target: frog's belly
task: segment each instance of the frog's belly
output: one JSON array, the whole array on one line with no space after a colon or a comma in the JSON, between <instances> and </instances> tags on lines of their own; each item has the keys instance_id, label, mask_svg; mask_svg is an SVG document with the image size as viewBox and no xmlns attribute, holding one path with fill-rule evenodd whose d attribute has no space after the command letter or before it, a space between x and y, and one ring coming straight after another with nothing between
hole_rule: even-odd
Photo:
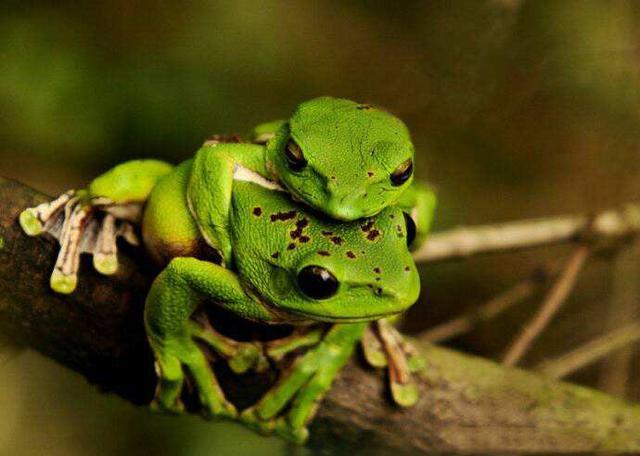
<instances>
[{"instance_id":1,"label":"frog's belly","mask_svg":"<svg viewBox=\"0 0 640 456\"><path fill-rule=\"evenodd\" d=\"M168 263L172 258L185 256L194 257L210 261L219 262L220 258L216 251L207 245L200 233L196 224L191 215L187 205L186 190L192 161L187 161L176 168L157 183L150 195L145 207L142 225L142 230L145 246L152 258L161 265Z\"/></svg>"}]
</instances>

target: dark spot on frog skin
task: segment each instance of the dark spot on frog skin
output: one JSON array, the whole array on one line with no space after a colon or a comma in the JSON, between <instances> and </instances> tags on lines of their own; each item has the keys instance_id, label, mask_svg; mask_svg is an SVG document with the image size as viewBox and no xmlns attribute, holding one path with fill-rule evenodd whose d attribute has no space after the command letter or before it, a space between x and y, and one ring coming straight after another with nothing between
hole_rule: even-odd
<instances>
[{"instance_id":1,"label":"dark spot on frog skin","mask_svg":"<svg viewBox=\"0 0 640 456\"><path fill-rule=\"evenodd\" d=\"M331 242L335 244L336 245L340 245L343 243L343 239L341 237L337 236L334 236L330 238Z\"/></svg>"},{"instance_id":2,"label":"dark spot on frog skin","mask_svg":"<svg viewBox=\"0 0 640 456\"><path fill-rule=\"evenodd\" d=\"M382 279L380 277L376 277L375 279L376 281L380 281Z\"/></svg>"},{"instance_id":3,"label":"dark spot on frog skin","mask_svg":"<svg viewBox=\"0 0 640 456\"><path fill-rule=\"evenodd\" d=\"M373 108L371 105L367 104L361 104L355 107L357 108L355 109L360 110L369 110Z\"/></svg>"},{"instance_id":4,"label":"dark spot on frog skin","mask_svg":"<svg viewBox=\"0 0 640 456\"><path fill-rule=\"evenodd\" d=\"M369 232L372 228L374 224L374 222L375 221L371 220L369 221L363 225L361 225L361 230L364 232Z\"/></svg>"},{"instance_id":5,"label":"dark spot on frog skin","mask_svg":"<svg viewBox=\"0 0 640 456\"><path fill-rule=\"evenodd\" d=\"M323 251L317 251L318 255L322 256L327 257L331 255L330 252L322 250Z\"/></svg>"},{"instance_id":6,"label":"dark spot on frog skin","mask_svg":"<svg viewBox=\"0 0 640 456\"><path fill-rule=\"evenodd\" d=\"M381 288L377 288L376 290L376 294L378 295L382 295L383 291L383 289Z\"/></svg>"},{"instance_id":7,"label":"dark spot on frog skin","mask_svg":"<svg viewBox=\"0 0 640 456\"><path fill-rule=\"evenodd\" d=\"M405 272L409 272L410 271L410 267L408 266L407 265L404 269Z\"/></svg>"},{"instance_id":8,"label":"dark spot on frog skin","mask_svg":"<svg viewBox=\"0 0 640 456\"><path fill-rule=\"evenodd\" d=\"M254 207L252 212L254 216L259 217L262 215L262 209L259 207Z\"/></svg>"},{"instance_id":9,"label":"dark spot on frog skin","mask_svg":"<svg viewBox=\"0 0 640 456\"><path fill-rule=\"evenodd\" d=\"M368 233L367 238L370 241L374 241L380 234L380 233L377 229L373 229Z\"/></svg>"},{"instance_id":10,"label":"dark spot on frog skin","mask_svg":"<svg viewBox=\"0 0 640 456\"><path fill-rule=\"evenodd\" d=\"M279 256L279 252L275 252L270 256L274 259L277 259Z\"/></svg>"},{"instance_id":11,"label":"dark spot on frog skin","mask_svg":"<svg viewBox=\"0 0 640 456\"><path fill-rule=\"evenodd\" d=\"M296 216L297 212L295 209L287 212L279 212L275 214L271 214L270 217L271 222L280 221L284 221L292 219Z\"/></svg>"},{"instance_id":12,"label":"dark spot on frog skin","mask_svg":"<svg viewBox=\"0 0 640 456\"><path fill-rule=\"evenodd\" d=\"M379 274L381 273L381 269L378 267L374 267L376 268L373 268L374 273Z\"/></svg>"},{"instance_id":13,"label":"dark spot on frog skin","mask_svg":"<svg viewBox=\"0 0 640 456\"><path fill-rule=\"evenodd\" d=\"M290 243L287 247L288 250L292 250L295 249L296 245L295 243Z\"/></svg>"},{"instance_id":14,"label":"dark spot on frog skin","mask_svg":"<svg viewBox=\"0 0 640 456\"><path fill-rule=\"evenodd\" d=\"M292 239L300 238L301 243L302 242L308 242L309 238L307 236L303 236L303 231L308 225L309 224L308 219L304 218L299 220L296 223L296 229L290 232L290 235ZM307 239L304 241L302 240L303 237Z\"/></svg>"},{"instance_id":15,"label":"dark spot on frog skin","mask_svg":"<svg viewBox=\"0 0 640 456\"><path fill-rule=\"evenodd\" d=\"M390 219L394 219L395 218L394 214L390 214Z\"/></svg>"},{"instance_id":16,"label":"dark spot on frog skin","mask_svg":"<svg viewBox=\"0 0 640 456\"><path fill-rule=\"evenodd\" d=\"M368 171L367 174L369 177L373 177L374 175L374 173L370 171Z\"/></svg>"},{"instance_id":17,"label":"dark spot on frog skin","mask_svg":"<svg viewBox=\"0 0 640 456\"><path fill-rule=\"evenodd\" d=\"M347 257L351 259L355 259L356 257L355 253L351 251L347 251L346 254Z\"/></svg>"},{"instance_id":18,"label":"dark spot on frog skin","mask_svg":"<svg viewBox=\"0 0 640 456\"><path fill-rule=\"evenodd\" d=\"M309 236L303 235L299 238L299 240L302 244L303 243L309 242L310 238Z\"/></svg>"},{"instance_id":19,"label":"dark spot on frog skin","mask_svg":"<svg viewBox=\"0 0 640 456\"><path fill-rule=\"evenodd\" d=\"M333 236L334 233L330 231L323 231L325 230L321 231L321 234L324 236Z\"/></svg>"},{"instance_id":20,"label":"dark spot on frog skin","mask_svg":"<svg viewBox=\"0 0 640 456\"><path fill-rule=\"evenodd\" d=\"M330 179L332 180L336 180L336 176L331 176Z\"/></svg>"}]
</instances>

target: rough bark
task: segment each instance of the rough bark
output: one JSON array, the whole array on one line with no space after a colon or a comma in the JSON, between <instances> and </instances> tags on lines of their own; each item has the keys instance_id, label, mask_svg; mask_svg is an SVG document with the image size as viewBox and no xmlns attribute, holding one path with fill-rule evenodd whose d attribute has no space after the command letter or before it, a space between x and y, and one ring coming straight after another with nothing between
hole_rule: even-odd
<instances>
[{"instance_id":1,"label":"rough bark","mask_svg":"<svg viewBox=\"0 0 640 456\"><path fill-rule=\"evenodd\" d=\"M640 408L593 390L556 381L517 369L504 368L492 362L423 343L421 347L428 365L422 384L424 396L416 407L404 411L391 406L380 374L363 368L356 359L344 371L321 406L312 427L310 447L323 452L333 449L360 451L365 449L403 453L469 451L477 453L518 451L522 452L616 450L640 451ZM144 298L152 273L145 265L143 252L132 250L122 252L122 270L113 278L100 277L87 264L82 269L79 289L70 296L55 295L48 288L48 275L55 258L56 246L50 239L25 237L15 222L19 211L46 198L18 183L0 179L0 324L4 333L85 376L99 388L141 405L150 401L155 383L151 358L145 342L142 320ZM233 382L232 399L244 403L264 386L260 381L249 378Z\"/></svg>"}]
</instances>

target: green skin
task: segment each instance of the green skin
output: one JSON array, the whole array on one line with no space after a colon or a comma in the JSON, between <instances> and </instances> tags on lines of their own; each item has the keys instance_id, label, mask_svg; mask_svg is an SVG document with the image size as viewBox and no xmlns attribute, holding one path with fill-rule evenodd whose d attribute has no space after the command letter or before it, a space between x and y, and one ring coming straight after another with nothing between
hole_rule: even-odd
<instances>
[{"instance_id":1,"label":"green skin","mask_svg":"<svg viewBox=\"0 0 640 456\"><path fill-rule=\"evenodd\" d=\"M146 302L145 319L148 336L157 361L159 383L154 407L179 412L185 368L193 377L206 416L236 417L235 408L227 402L196 340L207 344L237 372L265 366L264 352L256 344L235 342L195 322L192 317L204 299L213 301L244 318L261 322L306 325L323 322L320 327L280 342L265 350L268 357L278 359L296 348L312 346L259 402L241 415L244 421L264 431L275 431L295 441L303 441L307 436L306 426L317 404L367 329L367 323L400 313L416 301L419 291L419 279L408 246L403 210L412 214L417 226L417 246L429 229L435 198L429 188L412 184L412 174L400 185L393 185L390 175L414 155L405 124L387 113L345 100L320 98L301 104L289 121L264 124L254 130L256 144L206 143L193 158L174 168L156 160L131 161L118 166L93 181L86 190L77 193L73 211L65 206L65 220L74 220L77 211L103 208L143 207L142 233L146 249L165 268L154 281ZM320 300L304 293L297 277L301 270L308 265L323 267L340 282L335 295ZM45 209L29 208L20 215L20 223L29 235L47 232ZM58 292L69 293L76 287L75 276L63 267L52 274L51 287ZM113 273L118 268L114 248L105 254L94 254L94 265L101 273ZM293 138L307 161L303 169L292 170L284 152ZM391 386L397 402L409 406L418 398L412 384ZM323 217L293 201L289 195L334 218ZM60 239L73 239L74 224L63 230ZM380 358L373 348L371 358Z\"/></svg>"},{"instance_id":2,"label":"green skin","mask_svg":"<svg viewBox=\"0 0 640 456\"><path fill-rule=\"evenodd\" d=\"M387 208L372 219L352 222L340 222L318 216L293 202L286 193L266 189L249 182L235 182L227 233L233 244L235 272L218 265L191 257L175 257L155 280L148 296L145 315L148 336L158 362L160 383L155 405L162 410L181 411L180 400L185 367L194 378L205 413L217 417L235 417L235 409L227 402L195 340L205 341L220 355L226 357L235 371L241 372L260 363L260 357L251 344L230 344L193 322L192 316L204 298L211 300L244 318L267 323L308 324L321 321L332 324L315 346L298 359L294 367L253 407L241 414L244 421L266 431L273 430L293 440L303 441L307 436L306 425L313 413L315 405L329 388L336 374L348 359L369 321L395 315L405 310L416 301L419 291L419 277L407 245L407 233L402 210L396 207ZM153 225L166 219L153 209L165 203L166 192L186 187L193 164L187 161L158 183L149 200L150 211L145 214L144 224ZM319 266L331 272L339 282L337 293L326 299L315 299L303 293L298 280L299 271L310 265ZM173 201L172 221L189 226L197 238L198 228L188 209L183 193ZM307 343L297 338L290 341L296 348ZM308 342L316 343L318 338L312 335ZM281 414L289 404L293 405L286 414Z\"/></svg>"},{"instance_id":3,"label":"green skin","mask_svg":"<svg viewBox=\"0 0 640 456\"><path fill-rule=\"evenodd\" d=\"M429 231L435 200L434 193L425 186L412 186L413 173L400 185L394 185L391 179L392 173L414 158L414 148L407 128L399 119L384 111L343 99L321 97L300 104L289 120L272 122L256 127L253 140L266 141L266 145L254 144L205 144L196 154L187 192L192 211L210 245L217 245L226 264L231 260L231 243L226 233L233 182L233 173L238 165L251 170L270 180L278 182L297 199L337 220L351 221L377 214L383 209L396 203L408 211L412 211L420 239ZM286 157L286 149L291 140L300 148L306 162L304 168L297 170L292 168Z\"/></svg>"}]
</instances>

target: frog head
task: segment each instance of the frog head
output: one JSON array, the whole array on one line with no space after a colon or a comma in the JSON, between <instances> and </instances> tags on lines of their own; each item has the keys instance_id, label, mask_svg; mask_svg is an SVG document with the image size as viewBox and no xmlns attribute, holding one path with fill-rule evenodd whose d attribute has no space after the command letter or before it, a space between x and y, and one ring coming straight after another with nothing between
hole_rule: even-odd
<instances>
[{"instance_id":1,"label":"frog head","mask_svg":"<svg viewBox=\"0 0 640 456\"><path fill-rule=\"evenodd\" d=\"M409 216L396 207L389 207L374 217L352 222L340 223L306 213L298 215L287 222L278 222L290 239L276 248L274 243L265 252L274 251L263 260L260 272L255 267L256 249L250 252L252 266L246 275L253 274L261 278L252 284L253 288L271 310L285 320L344 322L368 321L390 316L403 312L417 300L419 292L419 276L408 246L415 233L415 226ZM297 231L292 243L289 234Z\"/></svg>"},{"instance_id":2,"label":"frog head","mask_svg":"<svg viewBox=\"0 0 640 456\"><path fill-rule=\"evenodd\" d=\"M349 221L373 215L396 202L413 179L413 167L414 149L409 133L403 122L389 113L371 106L343 99L321 97L300 104L288 122L284 123L267 145L267 162L271 172L287 189L293 196L314 208L338 220Z\"/></svg>"}]
</instances>

